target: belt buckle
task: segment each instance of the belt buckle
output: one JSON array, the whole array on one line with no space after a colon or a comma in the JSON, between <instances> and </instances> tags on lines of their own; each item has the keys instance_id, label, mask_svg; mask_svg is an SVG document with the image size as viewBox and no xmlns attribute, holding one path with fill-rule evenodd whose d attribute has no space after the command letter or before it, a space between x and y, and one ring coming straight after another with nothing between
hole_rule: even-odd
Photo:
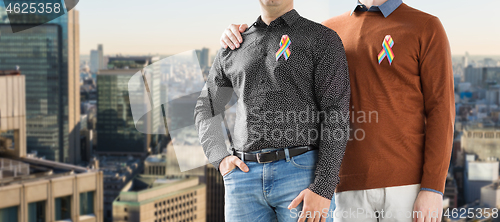
<instances>
[{"instance_id":1,"label":"belt buckle","mask_svg":"<svg viewBox=\"0 0 500 222\"><path fill-rule=\"evenodd\" d=\"M262 164L264 163L268 163L273 162L272 160L264 161L261 160L261 156L265 154L269 154L273 152L266 152L264 153L258 153L256 154L257 162Z\"/></svg>"}]
</instances>

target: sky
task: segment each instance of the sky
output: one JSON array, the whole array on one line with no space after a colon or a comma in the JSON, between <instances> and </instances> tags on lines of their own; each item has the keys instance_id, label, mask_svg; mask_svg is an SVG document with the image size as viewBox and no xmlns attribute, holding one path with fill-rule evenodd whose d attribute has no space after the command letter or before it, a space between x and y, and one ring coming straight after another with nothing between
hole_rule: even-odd
<instances>
[{"instance_id":1,"label":"sky","mask_svg":"<svg viewBox=\"0 0 500 222\"><path fill-rule=\"evenodd\" d=\"M82 55L89 55L91 49L96 49L98 44L104 44L104 55L146 55L151 54L170 55L204 47L210 48L212 55L219 47L219 39L224 29L230 24L253 23L260 13L258 0L181 0L82 0L75 8L80 11L80 51ZM472 55L500 55L500 15L498 11L500 0L403 0L406 4L423 11L439 17L447 32L454 55L462 55L468 52ZM295 0L295 8L303 16L317 22L322 21L350 10L354 7L356 0Z\"/></svg>"}]
</instances>

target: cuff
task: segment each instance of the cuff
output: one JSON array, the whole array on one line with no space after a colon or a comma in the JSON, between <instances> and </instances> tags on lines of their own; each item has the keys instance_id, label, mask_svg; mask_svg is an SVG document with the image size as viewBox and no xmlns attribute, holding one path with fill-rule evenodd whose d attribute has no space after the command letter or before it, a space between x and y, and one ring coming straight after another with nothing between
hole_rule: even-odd
<instances>
[{"instance_id":1,"label":"cuff","mask_svg":"<svg viewBox=\"0 0 500 222\"><path fill-rule=\"evenodd\" d=\"M430 191L441 195L442 197L443 195L443 193L439 191L433 189L427 188L422 188L419 190L424 191Z\"/></svg>"},{"instance_id":2,"label":"cuff","mask_svg":"<svg viewBox=\"0 0 500 222\"><path fill-rule=\"evenodd\" d=\"M334 181L328 179L316 176L315 181L315 182L308 187L311 191L325 198L330 200L333 198L335 191L336 185L339 184Z\"/></svg>"},{"instance_id":3,"label":"cuff","mask_svg":"<svg viewBox=\"0 0 500 222\"><path fill-rule=\"evenodd\" d=\"M210 163L215 167L215 169L219 171L219 166L222 160L228 156L232 155L230 154L228 154L219 159L213 162Z\"/></svg>"}]
</instances>

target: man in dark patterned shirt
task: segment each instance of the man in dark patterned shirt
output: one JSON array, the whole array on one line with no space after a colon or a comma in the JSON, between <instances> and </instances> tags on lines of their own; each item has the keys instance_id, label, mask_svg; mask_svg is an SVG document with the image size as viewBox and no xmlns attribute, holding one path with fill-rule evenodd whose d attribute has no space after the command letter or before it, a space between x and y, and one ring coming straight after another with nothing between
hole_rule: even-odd
<instances>
[{"instance_id":1,"label":"man in dark patterned shirt","mask_svg":"<svg viewBox=\"0 0 500 222\"><path fill-rule=\"evenodd\" d=\"M195 109L195 120L202 146L208 159L223 174L226 193L226 221L305 221L303 217L316 218L311 220L318 221L326 216L339 178L338 174L349 135L349 112L350 84L344 48L338 35L332 30L324 26L301 17L293 8L293 0L260 0L262 14L257 20L243 35L246 40L238 50L221 49L217 55ZM226 149L221 124L225 108L233 93L237 95L236 116L232 150Z\"/></svg>"}]
</instances>

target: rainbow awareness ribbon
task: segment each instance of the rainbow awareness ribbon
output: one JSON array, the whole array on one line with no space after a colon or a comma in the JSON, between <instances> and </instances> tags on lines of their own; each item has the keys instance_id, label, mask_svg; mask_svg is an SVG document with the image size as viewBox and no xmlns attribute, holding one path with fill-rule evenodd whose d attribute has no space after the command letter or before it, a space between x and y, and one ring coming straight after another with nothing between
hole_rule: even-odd
<instances>
[{"instance_id":1,"label":"rainbow awareness ribbon","mask_svg":"<svg viewBox=\"0 0 500 222\"><path fill-rule=\"evenodd\" d=\"M395 56L393 51L392 48L394 44L393 37L392 39L391 35L386 35L382 44L383 48L381 52L378 55L378 62L379 64L383 61L386 56L391 66L392 64L392 62Z\"/></svg>"},{"instance_id":2,"label":"rainbow awareness ribbon","mask_svg":"<svg viewBox=\"0 0 500 222\"><path fill-rule=\"evenodd\" d=\"M289 47L291 43L291 41L288 35L283 35L280 42L280 48L276 53L276 62L283 54L285 59L286 61L289 57L291 53Z\"/></svg>"}]
</instances>

